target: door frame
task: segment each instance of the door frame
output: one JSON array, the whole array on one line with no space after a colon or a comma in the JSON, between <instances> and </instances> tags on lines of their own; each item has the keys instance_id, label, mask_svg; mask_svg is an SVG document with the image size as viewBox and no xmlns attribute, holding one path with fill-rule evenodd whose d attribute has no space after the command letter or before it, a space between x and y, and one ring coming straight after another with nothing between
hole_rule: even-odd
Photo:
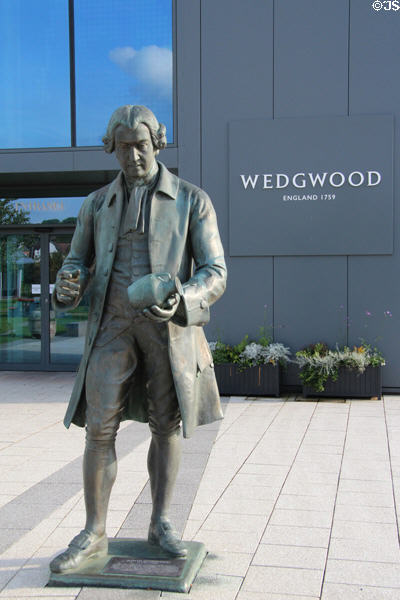
<instances>
[{"instance_id":1,"label":"door frame","mask_svg":"<svg viewBox=\"0 0 400 600\"><path fill-rule=\"evenodd\" d=\"M40 362L34 363L12 363L0 362L0 371L43 371L66 372L73 372L77 370L79 364L52 364L50 358L50 307L49 294L41 294L40 298L41 318L41 358ZM58 225L22 225L1 226L0 231L0 235L37 235L40 240L40 280L41 290L49 290L50 281L49 272L49 250L50 236L55 233L60 234L73 234L75 226Z\"/></svg>"}]
</instances>

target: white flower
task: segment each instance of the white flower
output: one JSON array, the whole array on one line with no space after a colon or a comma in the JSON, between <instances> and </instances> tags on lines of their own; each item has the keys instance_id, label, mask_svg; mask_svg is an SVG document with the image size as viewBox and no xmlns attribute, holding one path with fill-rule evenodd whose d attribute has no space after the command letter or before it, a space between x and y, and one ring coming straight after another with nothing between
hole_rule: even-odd
<instances>
[{"instance_id":1,"label":"white flower","mask_svg":"<svg viewBox=\"0 0 400 600\"><path fill-rule=\"evenodd\" d=\"M253 342L253 343L248 344L240 355L240 360L245 363L254 366L261 364L269 364L267 363L277 364L280 360L285 362L289 360L290 352L289 348L280 343L274 343L264 346Z\"/></svg>"}]
</instances>

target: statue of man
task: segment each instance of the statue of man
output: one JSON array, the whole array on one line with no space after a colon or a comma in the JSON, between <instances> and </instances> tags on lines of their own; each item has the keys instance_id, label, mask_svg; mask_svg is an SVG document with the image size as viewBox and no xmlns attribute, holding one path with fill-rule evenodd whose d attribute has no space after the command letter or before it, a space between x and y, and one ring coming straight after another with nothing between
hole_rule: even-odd
<instances>
[{"instance_id":1,"label":"statue of man","mask_svg":"<svg viewBox=\"0 0 400 600\"><path fill-rule=\"evenodd\" d=\"M84 353L64 421L67 428L71 423L86 427L86 443L83 462L83 472L86 519L85 527L71 542L65 551L52 560L50 567L53 572L62 573L77 567L84 560L107 553L106 519L109 500L117 469L115 440L121 419L133 419L149 423L151 434L148 462L152 499L152 512L148 536L149 543L158 545L173 557L183 557L187 552L184 543L177 537L168 518L168 510L180 461L180 426L182 421L183 437L189 437L197 426L222 418L222 414L211 355L202 328L209 320L209 306L223 294L226 283L226 268L214 209L206 192L170 173L155 157L166 144L166 129L147 107L127 105L117 109L112 115L103 141L106 153L115 151L122 170L112 183L90 194L82 205L68 255L58 274L53 299L55 308L63 311L77 306L86 288L91 297ZM127 291L161 273L180 283L164 300L138 309Z\"/></svg>"}]
</instances>

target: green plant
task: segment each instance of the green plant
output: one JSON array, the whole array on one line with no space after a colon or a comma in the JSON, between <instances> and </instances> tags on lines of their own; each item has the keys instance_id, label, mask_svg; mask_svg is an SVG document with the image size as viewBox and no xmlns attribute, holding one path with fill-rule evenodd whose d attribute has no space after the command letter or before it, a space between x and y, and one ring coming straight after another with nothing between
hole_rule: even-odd
<instances>
[{"instance_id":1,"label":"green plant","mask_svg":"<svg viewBox=\"0 0 400 600\"><path fill-rule=\"evenodd\" d=\"M361 373L369 366L375 367L384 365L385 361L383 356L377 349L372 347L364 342L359 346L354 346L352 349L345 345L342 349L337 346L333 351L324 343L318 341L318 343L310 345L304 349L296 352L296 361L300 368L300 377L304 385L312 387L315 391L320 392L324 391L326 382L329 378L333 381L337 380L340 367L344 367L357 370Z\"/></svg>"},{"instance_id":2,"label":"green plant","mask_svg":"<svg viewBox=\"0 0 400 600\"><path fill-rule=\"evenodd\" d=\"M237 364L240 370L244 370L250 367L259 366L265 364L285 364L289 360L290 352L289 348L280 343L271 343L270 339L266 336L263 328L261 328L258 342L249 342L249 337L247 334L237 345L233 346L225 344L219 340L216 342L210 342L209 345L212 352L213 358L215 364L221 364L232 363Z\"/></svg>"},{"instance_id":3,"label":"green plant","mask_svg":"<svg viewBox=\"0 0 400 600\"><path fill-rule=\"evenodd\" d=\"M215 364L235 363L236 364L240 362L240 355L246 346L248 339L247 334L237 345L233 346L226 344L219 340L215 342L210 342L209 345L213 356L213 360Z\"/></svg>"}]
</instances>

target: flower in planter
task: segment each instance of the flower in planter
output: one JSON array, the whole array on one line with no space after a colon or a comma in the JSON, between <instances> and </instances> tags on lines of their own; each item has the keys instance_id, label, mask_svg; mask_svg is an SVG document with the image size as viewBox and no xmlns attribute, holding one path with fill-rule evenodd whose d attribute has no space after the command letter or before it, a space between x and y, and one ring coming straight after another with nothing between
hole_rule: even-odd
<instances>
[{"instance_id":1,"label":"flower in planter","mask_svg":"<svg viewBox=\"0 0 400 600\"><path fill-rule=\"evenodd\" d=\"M256 366L264 364L286 364L290 358L290 349L281 343L271 343L267 345L258 344L253 342L247 345L241 353L239 357L239 364L244 367L252 366Z\"/></svg>"},{"instance_id":2,"label":"flower in planter","mask_svg":"<svg viewBox=\"0 0 400 600\"><path fill-rule=\"evenodd\" d=\"M230 346L220 341L213 342L209 342L209 346L213 356L214 364L220 364L233 363L238 365L239 369L243 370L247 368L267 364L277 365L278 363L284 365L289 361L291 352L289 348L280 343L270 343L268 339L264 336L260 336L260 343L252 342L248 343L248 336L246 335L240 343L235 346Z\"/></svg>"},{"instance_id":3,"label":"flower in planter","mask_svg":"<svg viewBox=\"0 0 400 600\"><path fill-rule=\"evenodd\" d=\"M340 366L355 370L361 373L369 366L376 367L385 365L385 361L382 355L378 350L363 342L360 346L354 346L353 349L345 346L341 349L337 346L334 350L330 349L326 344L320 342L311 345L302 350L296 352L296 361L300 368L300 377L304 385L311 386L316 392L323 392L328 379L337 380Z\"/></svg>"}]
</instances>

